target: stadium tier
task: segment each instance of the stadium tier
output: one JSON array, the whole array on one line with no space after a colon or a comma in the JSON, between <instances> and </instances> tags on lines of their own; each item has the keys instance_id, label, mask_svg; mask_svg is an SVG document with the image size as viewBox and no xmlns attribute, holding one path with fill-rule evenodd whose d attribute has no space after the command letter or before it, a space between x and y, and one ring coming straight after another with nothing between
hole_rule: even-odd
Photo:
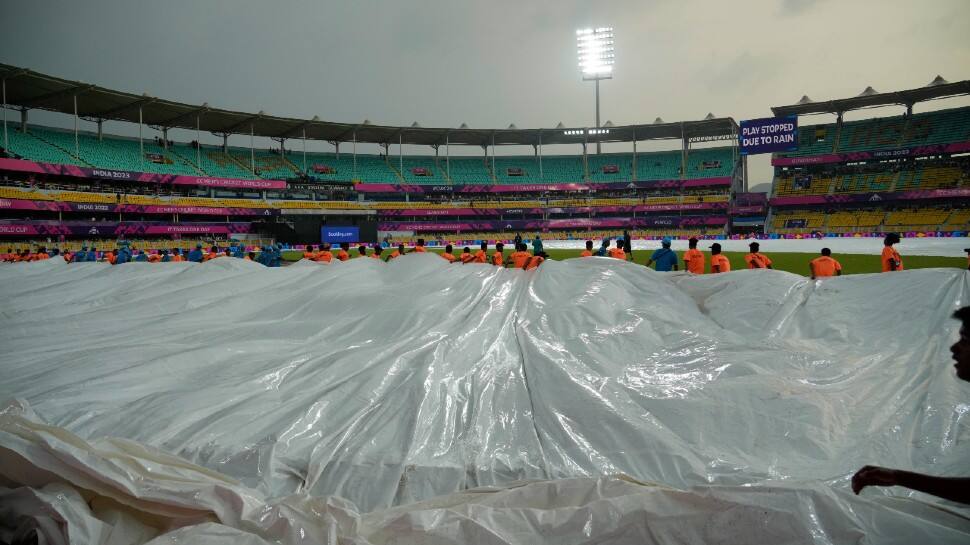
<instances>
[{"instance_id":1,"label":"stadium tier","mask_svg":"<svg viewBox=\"0 0 970 545\"><path fill-rule=\"evenodd\" d=\"M808 156L842 152L880 150L970 141L970 106L915 114L908 118L904 116L894 116L856 121L844 121L841 126L835 123L799 126L798 150L782 156Z\"/></svg>"},{"instance_id":2,"label":"stadium tier","mask_svg":"<svg viewBox=\"0 0 970 545\"><path fill-rule=\"evenodd\" d=\"M277 148L272 150L231 147L225 152L221 147L173 142L166 150L157 139L138 140L105 134L100 139L94 134L78 131L76 143L74 132L30 125L24 134L17 128L10 129L8 152L15 157L45 163L73 165L123 171L225 178L287 180L305 176L315 181L357 181L376 183L427 185L448 184L519 184L609 182L690 179L732 176L735 166L734 150L729 147L696 149L688 152L685 170L681 151L637 153L634 172L634 155L630 153L590 155L585 166L582 155L510 156L489 157L479 156L391 156L364 154L304 153L290 149L282 156Z\"/></svg>"},{"instance_id":3,"label":"stadium tier","mask_svg":"<svg viewBox=\"0 0 970 545\"><path fill-rule=\"evenodd\" d=\"M797 152L776 155L773 161L775 168L768 231L781 235L802 234L812 232L843 233L888 232L966 232L969 227L965 210L970 204L970 158L961 152L970 142L970 108L957 108L926 113L801 127Z\"/></svg>"},{"instance_id":4,"label":"stadium tier","mask_svg":"<svg viewBox=\"0 0 970 545\"><path fill-rule=\"evenodd\" d=\"M970 107L925 113L800 127L797 151L774 156L775 172L770 198L743 203L733 198L741 186L741 162L734 147L723 146L664 151L578 155L464 155L450 156L300 152L292 149L250 149L134 139L29 125L25 133L17 125L10 130L7 157L82 168L42 170L42 175L17 173L0 190L6 222L35 222L38 232L58 233L48 222L94 221L111 223L118 232L138 226L157 233L165 220L174 234L183 225L217 235L245 231L258 215L286 223L301 215L362 214L399 238L433 236L462 241L473 235L500 238L504 232L539 230L549 238L590 236L619 226L633 229L640 235L722 235L763 232L783 236L809 233L966 232L970 205L970 159L950 150L970 142ZM92 169L127 172L119 182L109 171L106 179ZM82 228L74 224L61 230L69 237Z\"/></svg>"}]
</instances>

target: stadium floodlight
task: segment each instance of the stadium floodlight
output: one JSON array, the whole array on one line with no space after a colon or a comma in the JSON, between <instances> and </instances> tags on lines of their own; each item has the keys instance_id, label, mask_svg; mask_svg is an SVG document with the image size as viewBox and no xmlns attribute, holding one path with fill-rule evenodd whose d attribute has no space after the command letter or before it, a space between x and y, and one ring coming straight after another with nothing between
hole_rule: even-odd
<instances>
[{"instance_id":1,"label":"stadium floodlight","mask_svg":"<svg viewBox=\"0 0 970 545\"><path fill-rule=\"evenodd\" d=\"M584 28L576 31L578 59L583 81L595 81L595 126L598 130L600 126L599 83L601 79L612 79L613 69L615 59L614 48L614 33L612 27ZM597 141L597 153L601 153L601 146ZM596 132L590 132L590 134L607 134Z\"/></svg>"}]
</instances>

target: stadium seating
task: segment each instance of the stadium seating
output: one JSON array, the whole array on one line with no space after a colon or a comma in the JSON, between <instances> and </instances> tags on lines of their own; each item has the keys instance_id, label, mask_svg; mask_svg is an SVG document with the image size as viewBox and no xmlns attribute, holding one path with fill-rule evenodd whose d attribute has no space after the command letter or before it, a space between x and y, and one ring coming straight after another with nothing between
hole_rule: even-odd
<instances>
[{"instance_id":1,"label":"stadium seating","mask_svg":"<svg viewBox=\"0 0 970 545\"><path fill-rule=\"evenodd\" d=\"M200 175L199 171L167 151L150 139L144 139L141 144L136 140L113 137L104 137L100 140L93 134L84 132L77 135L77 156L80 160L74 163L106 169L158 173L193 175ZM30 132L38 138L72 154L75 150L75 136L73 132L67 132L31 126Z\"/></svg>"},{"instance_id":2,"label":"stadium seating","mask_svg":"<svg viewBox=\"0 0 970 545\"><path fill-rule=\"evenodd\" d=\"M590 154L587 159L587 163L589 175L588 180L592 182L606 183L615 182L629 181L633 179L633 153L610 153L608 154ZM604 167L611 167L616 166L617 172L604 172Z\"/></svg>"},{"instance_id":3,"label":"stadium seating","mask_svg":"<svg viewBox=\"0 0 970 545\"><path fill-rule=\"evenodd\" d=\"M952 211L947 218L946 222L941 226L941 230L948 231L965 231L970 229L970 209L965 208L963 209L957 209Z\"/></svg>"},{"instance_id":4,"label":"stadium seating","mask_svg":"<svg viewBox=\"0 0 970 545\"><path fill-rule=\"evenodd\" d=\"M695 149L688 152L687 169L685 178L690 179L730 176L733 172L734 162L732 149L728 147L710 148Z\"/></svg>"},{"instance_id":5,"label":"stadium seating","mask_svg":"<svg viewBox=\"0 0 970 545\"><path fill-rule=\"evenodd\" d=\"M539 179L537 168L533 167L535 174L534 178L527 183L582 183L586 180L582 156L578 155L544 155L542 159L542 180ZM499 165L502 161L498 161L497 166L499 171L496 175L497 180L504 176L506 169ZM523 183L523 181L512 178L501 178L507 183Z\"/></svg>"},{"instance_id":6,"label":"stadium seating","mask_svg":"<svg viewBox=\"0 0 970 545\"><path fill-rule=\"evenodd\" d=\"M491 161L486 162L484 156L464 156L458 157L452 156L450 159L450 177L454 184L487 184L494 183L491 173Z\"/></svg>"},{"instance_id":7,"label":"stadium seating","mask_svg":"<svg viewBox=\"0 0 970 545\"><path fill-rule=\"evenodd\" d=\"M653 152L651 153L637 153L636 180L649 180L680 179L681 156L680 152Z\"/></svg>"},{"instance_id":8,"label":"stadium seating","mask_svg":"<svg viewBox=\"0 0 970 545\"><path fill-rule=\"evenodd\" d=\"M925 190L958 187L965 178L962 170L955 167L930 167L928 168L919 168L914 171L904 171L899 174L899 180L896 186L896 190Z\"/></svg>"},{"instance_id":9,"label":"stadium seating","mask_svg":"<svg viewBox=\"0 0 970 545\"><path fill-rule=\"evenodd\" d=\"M838 131L835 124L820 124L816 125L808 125L799 127L798 132L798 151L782 155L791 156L806 156L827 154L833 152L835 145L835 138Z\"/></svg>"},{"instance_id":10,"label":"stadium seating","mask_svg":"<svg viewBox=\"0 0 970 545\"><path fill-rule=\"evenodd\" d=\"M283 180L299 176L300 169L278 153L274 153L266 150L253 150L241 148L230 148L229 153L238 163L250 168L254 159L256 168L261 178L268 179ZM297 156L302 160L302 153Z\"/></svg>"},{"instance_id":11,"label":"stadium seating","mask_svg":"<svg viewBox=\"0 0 970 545\"><path fill-rule=\"evenodd\" d=\"M404 181L383 157L378 155L360 154L356 155L356 168L353 154L342 153L338 159L336 154L307 154L307 161L308 175L320 181L342 181L355 180L367 183L383 183L398 184ZM295 161L302 169L302 157L297 155ZM320 171L319 169L328 168L329 172ZM393 156L389 160L393 162Z\"/></svg>"},{"instance_id":12,"label":"stadium seating","mask_svg":"<svg viewBox=\"0 0 970 545\"><path fill-rule=\"evenodd\" d=\"M54 196L45 192L9 187L0 187L0 198L10 199L33 200L42 200L49 201L56 200Z\"/></svg>"},{"instance_id":13,"label":"stadium seating","mask_svg":"<svg viewBox=\"0 0 970 545\"><path fill-rule=\"evenodd\" d=\"M808 156L839 152L863 151L946 143L961 142L970 140L970 106L915 114L908 120L903 116L892 116L865 120L844 122L840 132L835 123L800 126L799 131L798 151L782 155L789 156Z\"/></svg>"},{"instance_id":14,"label":"stadium seating","mask_svg":"<svg viewBox=\"0 0 970 545\"><path fill-rule=\"evenodd\" d=\"M33 135L33 127L28 127L28 133L22 133L18 127L9 127L8 132L8 148L10 152L25 159L52 164L80 164L80 162L72 153L44 141ZM73 141L70 148L73 149Z\"/></svg>"},{"instance_id":15,"label":"stadium seating","mask_svg":"<svg viewBox=\"0 0 970 545\"><path fill-rule=\"evenodd\" d=\"M947 210L936 208L913 208L889 212L886 216L884 224L887 228L898 230L905 230L904 227L909 227L915 230L921 230L926 229L935 230L939 225L944 223L950 214Z\"/></svg>"},{"instance_id":16,"label":"stadium seating","mask_svg":"<svg viewBox=\"0 0 970 545\"><path fill-rule=\"evenodd\" d=\"M915 114L909 120L902 116L885 117L871 120L847 122L843 124L837 151L843 152L873 150L955 142L970 140L970 107Z\"/></svg>"},{"instance_id":17,"label":"stadium seating","mask_svg":"<svg viewBox=\"0 0 970 545\"><path fill-rule=\"evenodd\" d=\"M816 230L823 227L825 220L825 215L823 211L817 210L786 210L776 212L772 220L772 226L779 232L785 232L785 230Z\"/></svg>"},{"instance_id":18,"label":"stadium seating","mask_svg":"<svg viewBox=\"0 0 970 545\"><path fill-rule=\"evenodd\" d=\"M409 184L441 184L449 181L446 175L444 167L444 159L437 159L433 156L407 156L403 158L403 170L401 170L400 164L402 160L395 163L404 181Z\"/></svg>"},{"instance_id":19,"label":"stadium seating","mask_svg":"<svg viewBox=\"0 0 970 545\"><path fill-rule=\"evenodd\" d=\"M189 145L177 143L169 149L183 161L195 165L208 176L224 178L241 179L257 179L252 171L240 164L229 155L223 152L220 147L202 146L199 151Z\"/></svg>"},{"instance_id":20,"label":"stadium seating","mask_svg":"<svg viewBox=\"0 0 970 545\"><path fill-rule=\"evenodd\" d=\"M835 179L834 192L841 193L876 192L883 192L892 190L895 185L895 174L890 172L876 174L866 173L862 173L837 176Z\"/></svg>"},{"instance_id":21,"label":"stadium seating","mask_svg":"<svg viewBox=\"0 0 970 545\"><path fill-rule=\"evenodd\" d=\"M828 193L832 185L832 178L813 175L804 175L811 176L808 184L800 187L796 187L795 180L795 176L790 175L775 179L775 196L790 195L822 195Z\"/></svg>"}]
</instances>

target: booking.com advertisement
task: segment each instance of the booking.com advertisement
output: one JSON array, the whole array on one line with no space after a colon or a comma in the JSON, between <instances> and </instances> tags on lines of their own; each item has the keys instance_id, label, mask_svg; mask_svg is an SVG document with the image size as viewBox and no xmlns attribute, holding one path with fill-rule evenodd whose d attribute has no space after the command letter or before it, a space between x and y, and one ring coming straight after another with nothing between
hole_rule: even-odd
<instances>
[{"instance_id":1,"label":"booking.com advertisement","mask_svg":"<svg viewBox=\"0 0 970 545\"><path fill-rule=\"evenodd\" d=\"M345 242L354 243L360 241L359 228L355 226L323 226L321 229L321 242L326 243L340 243Z\"/></svg>"}]
</instances>

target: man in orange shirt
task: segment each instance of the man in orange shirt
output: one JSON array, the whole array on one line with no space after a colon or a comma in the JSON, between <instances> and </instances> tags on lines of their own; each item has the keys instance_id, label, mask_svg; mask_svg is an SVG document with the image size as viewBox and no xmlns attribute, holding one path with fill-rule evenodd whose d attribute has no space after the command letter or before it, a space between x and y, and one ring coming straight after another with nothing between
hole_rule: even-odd
<instances>
[{"instance_id":1,"label":"man in orange shirt","mask_svg":"<svg viewBox=\"0 0 970 545\"><path fill-rule=\"evenodd\" d=\"M47 252L45 247L40 247L34 257L35 262L36 261L49 259L49 255Z\"/></svg>"},{"instance_id":2,"label":"man in orange shirt","mask_svg":"<svg viewBox=\"0 0 970 545\"><path fill-rule=\"evenodd\" d=\"M367 249L365 245L361 245L357 248L359 253L358 257L367 257Z\"/></svg>"},{"instance_id":3,"label":"man in orange shirt","mask_svg":"<svg viewBox=\"0 0 970 545\"><path fill-rule=\"evenodd\" d=\"M318 253L315 249L313 245L307 245L306 249L303 255L304 259L312 260L316 260Z\"/></svg>"},{"instance_id":4,"label":"man in orange shirt","mask_svg":"<svg viewBox=\"0 0 970 545\"><path fill-rule=\"evenodd\" d=\"M488 246L487 242L482 241L480 245L480 249L474 256L474 263L487 263L487 250Z\"/></svg>"},{"instance_id":5,"label":"man in orange shirt","mask_svg":"<svg viewBox=\"0 0 970 545\"><path fill-rule=\"evenodd\" d=\"M474 262L475 258L472 254L469 247L464 247L463 252L460 257L461 264L466 264Z\"/></svg>"},{"instance_id":6,"label":"man in orange shirt","mask_svg":"<svg viewBox=\"0 0 970 545\"><path fill-rule=\"evenodd\" d=\"M721 252L721 246L719 243L715 243L710 246L712 256L711 259L711 273L719 273L730 272L731 268L730 261Z\"/></svg>"},{"instance_id":7,"label":"man in orange shirt","mask_svg":"<svg viewBox=\"0 0 970 545\"><path fill-rule=\"evenodd\" d=\"M118 249L114 249L108 254L107 259L108 263L112 265L118 264L117 263L118 253Z\"/></svg>"},{"instance_id":8,"label":"man in orange shirt","mask_svg":"<svg viewBox=\"0 0 970 545\"><path fill-rule=\"evenodd\" d=\"M593 254L592 250L593 246L593 242L591 240L587 240L585 244L586 248L585 250L581 252L580 257L591 257Z\"/></svg>"},{"instance_id":9,"label":"man in orange shirt","mask_svg":"<svg viewBox=\"0 0 970 545\"><path fill-rule=\"evenodd\" d=\"M531 256L527 250L527 245L524 243L519 243L517 249L509 257L512 267L517 268L524 268L524 267Z\"/></svg>"},{"instance_id":10,"label":"man in orange shirt","mask_svg":"<svg viewBox=\"0 0 970 545\"><path fill-rule=\"evenodd\" d=\"M749 244L750 253L745 256L745 260L748 266L748 269L759 269L763 268L772 269L772 261L766 256L759 253L760 244L756 242L753 242Z\"/></svg>"},{"instance_id":11,"label":"man in orange shirt","mask_svg":"<svg viewBox=\"0 0 970 545\"><path fill-rule=\"evenodd\" d=\"M340 244L340 249L337 253L336 256L339 261L347 261L350 257L348 252L349 248L349 243L345 242Z\"/></svg>"},{"instance_id":12,"label":"man in orange shirt","mask_svg":"<svg viewBox=\"0 0 970 545\"><path fill-rule=\"evenodd\" d=\"M403 243L398 245L397 249L391 252L385 260L386 262L405 254L405 248Z\"/></svg>"},{"instance_id":13,"label":"man in orange shirt","mask_svg":"<svg viewBox=\"0 0 970 545\"><path fill-rule=\"evenodd\" d=\"M884 240L884 246L881 257L882 267L882 272L902 271L904 269L900 254L892 246L900 242L900 236L896 233L888 233Z\"/></svg>"},{"instance_id":14,"label":"man in orange shirt","mask_svg":"<svg viewBox=\"0 0 970 545\"><path fill-rule=\"evenodd\" d=\"M320 245L320 249L317 253L317 258L316 256L315 261L319 262L323 262L330 263L333 258L333 254L331 251L331 246L328 242Z\"/></svg>"},{"instance_id":15,"label":"man in orange shirt","mask_svg":"<svg viewBox=\"0 0 970 545\"><path fill-rule=\"evenodd\" d=\"M412 252L420 253L424 253L426 252L425 245L425 240L422 238L418 238L415 247Z\"/></svg>"},{"instance_id":16,"label":"man in orange shirt","mask_svg":"<svg viewBox=\"0 0 970 545\"><path fill-rule=\"evenodd\" d=\"M609 249L609 256L617 259L626 260L626 255L623 249L623 245L624 243L622 239L616 239L616 247Z\"/></svg>"},{"instance_id":17,"label":"man in orange shirt","mask_svg":"<svg viewBox=\"0 0 970 545\"><path fill-rule=\"evenodd\" d=\"M161 261L161 256L157 253L153 253L148 256L148 261L151 263L157 263Z\"/></svg>"},{"instance_id":18,"label":"man in orange shirt","mask_svg":"<svg viewBox=\"0 0 970 545\"><path fill-rule=\"evenodd\" d=\"M705 270L705 257L703 253L697 249L698 239L693 237L688 240L689 249L684 253L683 258L685 264L685 268L688 272L696 274L704 274Z\"/></svg>"},{"instance_id":19,"label":"man in orange shirt","mask_svg":"<svg viewBox=\"0 0 970 545\"><path fill-rule=\"evenodd\" d=\"M457 259L453 254L453 246L450 244L446 245L443 255L441 253L441 257L446 260L450 263L454 263Z\"/></svg>"},{"instance_id":20,"label":"man in orange shirt","mask_svg":"<svg viewBox=\"0 0 970 545\"><path fill-rule=\"evenodd\" d=\"M545 252L541 251L534 256L530 257L522 269L526 270L532 270L537 268L545 261L548 256Z\"/></svg>"},{"instance_id":21,"label":"man in orange shirt","mask_svg":"<svg viewBox=\"0 0 970 545\"><path fill-rule=\"evenodd\" d=\"M505 263L505 259L503 253L504 248L504 244L500 242L497 242L495 251L492 255L491 261L493 265L499 267L503 267Z\"/></svg>"},{"instance_id":22,"label":"man in orange shirt","mask_svg":"<svg viewBox=\"0 0 970 545\"><path fill-rule=\"evenodd\" d=\"M831 257L831 250L828 248L822 248L821 252L821 256L810 261L809 265L811 274L811 280L820 277L842 276L842 269L841 265L838 261Z\"/></svg>"},{"instance_id":23,"label":"man in orange shirt","mask_svg":"<svg viewBox=\"0 0 970 545\"><path fill-rule=\"evenodd\" d=\"M369 257L379 260L381 260L381 254L383 250L382 246L379 244L375 244L373 248L373 252Z\"/></svg>"}]
</instances>

